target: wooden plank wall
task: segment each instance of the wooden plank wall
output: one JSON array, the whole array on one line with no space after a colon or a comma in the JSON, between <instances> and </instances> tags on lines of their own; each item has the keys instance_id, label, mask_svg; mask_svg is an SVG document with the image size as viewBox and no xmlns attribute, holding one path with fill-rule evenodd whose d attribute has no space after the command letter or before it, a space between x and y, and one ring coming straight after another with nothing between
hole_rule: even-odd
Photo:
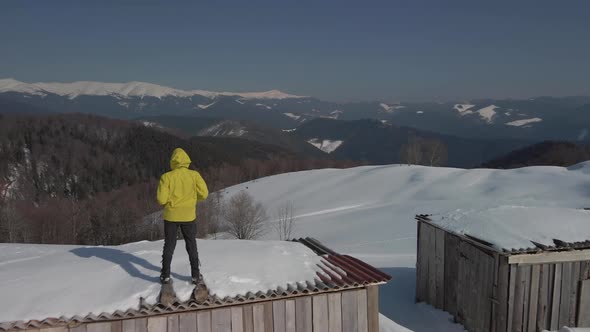
<instances>
[{"instance_id":1,"label":"wooden plank wall","mask_svg":"<svg viewBox=\"0 0 590 332\"><path fill-rule=\"evenodd\" d=\"M535 332L545 330L557 330L564 326L577 327L590 327L590 321L585 321L586 317L590 317L590 308L585 308L590 302L590 291L586 290L585 286L590 278L590 261L579 261L548 264L520 265L511 265L510 283L514 288L513 296L509 300L509 316L512 318L508 321L507 332Z\"/></svg>"},{"instance_id":2,"label":"wooden plank wall","mask_svg":"<svg viewBox=\"0 0 590 332\"><path fill-rule=\"evenodd\" d=\"M457 236L423 222L418 222L416 300L425 302L450 313L470 331L480 332L501 331L507 331L496 328L496 322L492 318L492 311L497 311L493 304L498 302L497 297L501 295L496 283L502 282L507 285L508 279L507 265L503 266L502 276L499 271L499 256L494 254L491 250L487 251ZM503 303L507 303L507 291L501 294L505 298ZM504 317L507 310L507 305L503 305Z\"/></svg>"},{"instance_id":3,"label":"wooden plank wall","mask_svg":"<svg viewBox=\"0 0 590 332\"><path fill-rule=\"evenodd\" d=\"M418 246L416 270L417 275L416 290L416 301L421 302L423 301L443 310L445 298L444 294L445 292L445 238L447 233L442 230L433 227L427 224L418 222Z\"/></svg>"},{"instance_id":4,"label":"wooden plank wall","mask_svg":"<svg viewBox=\"0 0 590 332\"><path fill-rule=\"evenodd\" d=\"M40 329L45 332L198 332L343 332L347 331L356 332L379 332L378 286L369 286L368 288L358 289L286 299L205 310L122 320L116 321L85 324L69 328Z\"/></svg>"}]
</instances>

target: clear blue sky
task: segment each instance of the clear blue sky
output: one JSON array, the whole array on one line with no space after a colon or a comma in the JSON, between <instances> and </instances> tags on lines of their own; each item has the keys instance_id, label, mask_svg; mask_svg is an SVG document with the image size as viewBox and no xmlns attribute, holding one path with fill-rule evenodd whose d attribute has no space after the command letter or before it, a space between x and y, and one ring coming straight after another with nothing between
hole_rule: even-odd
<instances>
[{"instance_id":1,"label":"clear blue sky","mask_svg":"<svg viewBox=\"0 0 590 332\"><path fill-rule=\"evenodd\" d=\"M92 1L37 1L0 1L0 78L11 77L25 82L91 80L113 82L144 81L185 89L244 91L279 89L293 94L311 95L330 100L356 100L380 98L386 100L441 100L485 97L518 98L545 95L590 95L590 1L513 0L509 1L352 1L207 1L202 3L171 1Z\"/></svg>"}]
</instances>

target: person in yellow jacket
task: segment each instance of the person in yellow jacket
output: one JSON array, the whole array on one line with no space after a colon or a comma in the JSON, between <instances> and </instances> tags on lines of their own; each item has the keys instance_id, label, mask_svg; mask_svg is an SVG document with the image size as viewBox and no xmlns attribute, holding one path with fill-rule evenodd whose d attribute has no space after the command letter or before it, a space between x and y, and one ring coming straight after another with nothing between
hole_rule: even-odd
<instances>
[{"instance_id":1,"label":"person in yellow jacket","mask_svg":"<svg viewBox=\"0 0 590 332\"><path fill-rule=\"evenodd\" d=\"M202 284L202 278L199 269L199 263L196 239L196 203L205 200L208 196L208 189L206 184L199 172L189 169L191 160L186 152L181 148L177 148L173 151L170 163L171 170L161 176L157 191L157 199L159 204L165 206L163 215L165 239L162 258L162 267L160 279L162 283L168 283L170 279L170 267L173 254L176 244L177 229L180 228L183 236L191 267L192 281L198 286Z\"/></svg>"}]
</instances>

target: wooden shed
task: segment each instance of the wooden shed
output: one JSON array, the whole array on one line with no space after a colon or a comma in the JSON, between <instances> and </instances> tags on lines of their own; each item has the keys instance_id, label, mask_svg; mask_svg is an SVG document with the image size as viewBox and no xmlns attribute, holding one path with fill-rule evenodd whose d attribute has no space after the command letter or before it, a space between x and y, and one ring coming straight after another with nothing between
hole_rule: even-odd
<instances>
[{"instance_id":1,"label":"wooden shed","mask_svg":"<svg viewBox=\"0 0 590 332\"><path fill-rule=\"evenodd\" d=\"M564 326L575 327L590 327L590 241L567 242L552 238L550 234L543 234L553 242L549 245L534 241L529 241L530 246L523 248L503 248L496 243L494 238L488 238L469 233L469 227L461 231L451 230L450 223L439 216L416 215L418 233L417 260L416 301L427 303L448 312L470 332L527 332L558 329ZM510 223L496 225L488 219L481 227L488 230L492 228L499 232L509 227ZM590 214L581 211L580 222L585 218L590 227ZM529 235L523 233L518 238L525 238ZM555 221L564 223L563 219ZM573 215L579 212L571 211Z\"/></svg>"},{"instance_id":2,"label":"wooden shed","mask_svg":"<svg viewBox=\"0 0 590 332\"><path fill-rule=\"evenodd\" d=\"M28 321L0 322L0 331L83 332L274 332L379 332L378 286L388 281L391 277L375 268L351 256L341 255L327 248L313 238L295 240L313 250L322 259L316 277L305 282L288 283L288 287L265 290L255 290L239 296L220 298L213 294L204 302L198 303L193 300L187 302L165 305L161 303L149 304L140 302L139 308L133 308L123 311L89 314L85 316L50 318Z\"/></svg>"}]
</instances>

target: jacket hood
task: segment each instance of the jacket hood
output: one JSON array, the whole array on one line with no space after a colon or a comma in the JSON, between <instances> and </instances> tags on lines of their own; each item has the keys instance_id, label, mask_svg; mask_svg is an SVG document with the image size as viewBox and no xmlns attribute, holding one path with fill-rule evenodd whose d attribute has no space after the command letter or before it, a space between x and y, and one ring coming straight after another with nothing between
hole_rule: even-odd
<instances>
[{"instance_id":1,"label":"jacket hood","mask_svg":"<svg viewBox=\"0 0 590 332\"><path fill-rule=\"evenodd\" d=\"M174 170L182 167L186 168L190 165L191 161L190 157L188 155L184 150L180 148L177 148L173 151L172 156L170 162L170 166L172 170Z\"/></svg>"}]
</instances>

